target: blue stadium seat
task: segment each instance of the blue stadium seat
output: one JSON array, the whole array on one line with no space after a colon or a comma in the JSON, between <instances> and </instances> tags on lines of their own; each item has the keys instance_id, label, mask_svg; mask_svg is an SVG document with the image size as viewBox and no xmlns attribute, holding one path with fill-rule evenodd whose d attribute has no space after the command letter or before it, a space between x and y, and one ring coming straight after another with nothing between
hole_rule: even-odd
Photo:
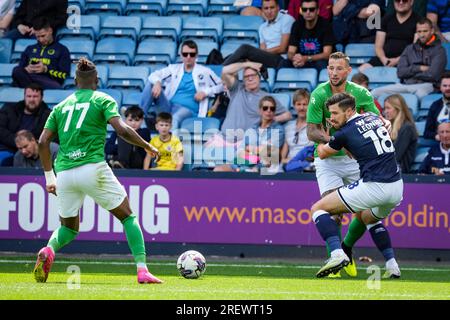
<instances>
[{"instance_id":1,"label":"blue stadium seat","mask_svg":"<svg viewBox=\"0 0 450 320\"><path fill-rule=\"evenodd\" d=\"M420 102L420 109L423 110L428 110L433 103L437 100L442 99L442 94L440 93L432 93L422 98Z\"/></svg>"},{"instance_id":2,"label":"blue stadium seat","mask_svg":"<svg viewBox=\"0 0 450 320\"><path fill-rule=\"evenodd\" d=\"M1 107L6 103L15 103L24 100L24 90L23 88L11 87L2 87L4 88L0 88L0 107Z\"/></svg>"},{"instance_id":3,"label":"blue stadium seat","mask_svg":"<svg viewBox=\"0 0 450 320\"><path fill-rule=\"evenodd\" d=\"M108 65L97 65L96 67L99 79L98 88L102 88L106 87L106 84L108 79L109 69ZM64 89L72 89L76 88L74 81L76 68L76 64L72 64L71 67L70 76L65 79L63 86Z\"/></svg>"},{"instance_id":4,"label":"blue stadium seat","mask_svg":"<svg viewBox=\"0 0 450 320\"><path fill-rule=\"evenodd\" d=\"M70 8L70 6L76 6L80 9L78 9L81 14L84 12L85 4L85 0L69 0L68 3L68 8ZM69 14L70 16L70 13Z\"/></svg>"},{"instance_id":5,"label":"blue stadium seat","mask_svg":"<svg viewBox=\"0 0 450 320\"><path fill-rule=\"evenodd\" d=\"M278 102L288 110L292 109L291 106L291 96L287 93L272 93L271 96L275 98L277 101Z\"/></svg>"},{"instance_id":6,"label":"blue stadium seat","mask_svg":"<svg viewBox=\"0 0 450 320\"><path fill-rule=\"evenodd\" d=\"M71 39L65 38L60 41L61 44L67 47L70 53L70 56L71 60L77 60L82 57L86 57L91 60L94 54L95 42L91 40L82 39Z\"/></svg>"},{"instance_id":7,"label":"blue stadium seat","mask_svg":"<svg viewBox=\"0 0 450 320\"><path fill-rule=\"evenodd\" d=\"M170 64L176 60L176 43L170 40L162 39L150 39L140 42L138 47L136 56L134 60L134 65L149 64L151 65L156 64Z\"/></svg>"},{"instance_id":8,"label":"blue stadium seat","mask_svg":"<svg viewBox=\"0 0 450 320\"><path fill-rule=\"evenodd\" d=\"M217 76L220 77L221 77L222 69L223 69L223 65L214 65L210 64L212 65L206 65L206 67L207 67L214 71Z\"/></svg>"},{"instance_id":9,"label":"blue stadium seat","mask_svg":"<svg viewBox=\"0 0 450 320\"><path fill-rule=\"evenodd\" d=\"M211 39L212 41L219 42L221 38L223 31L223 21L221 17L183 17L183 28L180 35L180 42L181 42L188 38L195 40L196 39Z\"/></svg>"},{"instance_id":10,"label":"blue stadium seat","mask_svg":"<svg viewBox=\"0 0 450 320\"><path fill-rule=\"evenodd\" d=\"M58 104L69 96L74 92L74 90L70 90L52 89L46 89L44 93L44 100L47 105L51 108Z\"/></svg>"},{"instance_id":11,"label":"blue stadium seat","mask_svg":"<svg viewBox=\"0 0 450 320\"><path fill-rule=\"evenodd\" d=\"M423 137L424 132L425 128L426 121L416 121L416 126L419 136L419 137Z\"/></svg>"},{"instance_id":12,"label":"blue stadium seat","mask_svg":"<svg viewBox=\"0 0 450 320\"><path fill-rule=\"evenodd\" d=\"M405 93L401 93L401 95L404 99L414 118L418 115L419 111L419 101L416 95L415 94ZM380 105L384 107L384 102L387 97L391 95L389 94L386 94L382 95L377 99L380 104Z\"/></svg>"},{"instance_id":13,"label":"blue stadium seat","mask_svg":"<svg viewBox=\"0 0 450 320\"><path fill-rule=\"evenodd\" d=\"M416 150L415 156L413 164L411 168L411 171L412 173L417 172L421 164L426 157L428 153L429 149L429 147L418 147Z\"/></svg>"},{"instance_id":14,"label":"blue stadium seat","mask_svg":"<svg viewBox=\"0 0 450 320\"><path fill-rule=\"evenodd\" d=\"M99 89L99 91L103 92L109 95L117 102L119 110L122 105L122 100L123 98L122 93L120 90L114 89Z\"/></svg>"},{"instance_id":15,"label":"blue stadium seat","mask_svg":"<svg viewBox=\"0 0 450 320\"><path fill-rule=\"evenodd\" d=\"M224 20L223 43L224 43L230 40L238 41L245 40L250 40L255 43L255 47L259 47L259 26L263 23L263 19L258 16L239 16L231 16Z\"/></svg>"},{"instance_id":16,"label":"blue stadium seat","mask_svg":"<svg viewBox=\"0 0 450 320\"><path fill-rule=\"evenodd\" d=\"M123 97L122 102L122 106L129 107L129 106L138 105L140 104L142 92L130 92L124 95L122 91Z\"/></svg>"},{"instance_id":17,"label":"blue stadium seat","mask_svg":"<svg viewBox=\"0 0 450 320\"><path fill-rule=\"evenodd\" d=\"M253 41L249 40L243 40L239 41L231 40L229 41L227 41L222 44L220 50L222 55L224 59L229 55L235 52L241 45L246 44L258 47Z\"/></svg>"},{"instance_id":18,"label":"blue stadium seat","mask_svg":"<svg viewBox=\"0 0 450 320\"><path fill-rule=\"evenodd\" d=\"M107 84L107 88L113 88L134 89L132 88L138 89L142 91L148 78L149 74L149 68L142 66L121 66L111 65L109 72L109 78Z\"/></svg>"},{"instance_id":19,"label":"blue stadium seat","mask_svg":"<svg viewBox=\"0 0 450 320\"><path fill-rule=\"evenodd\" d=\"M16 64L0 63L0 86L11 86L13 81L12 76L12 72Z\"/></svg>"},{"instance_id":20,"label":"blue stadium seat","mask_svg":"<svg viewBox=\"0 0 450 320\"><path fill-rule=\"evenodd\" d=\"M118 15L118 16L122 15L125 9L127 0L86 0L85 8L84 12L87 14L96 14L105 16L114 15Z\"/></svg>"},{"instance_id":21,"label":"blue stadium seat","mask_svg":"<svg viewBox=\"0 0 450 320\"><path fill-rule=\"evenodd\" d=\"M207 5L207 0L169 0L167 6L167 10L166 12L167 16L176 15L187 15L204 16L206 11Z\"/></svg>"},{"instance_id":22,"label":"blue stadium seat","mask_svg":"<svg viewBox=\"0 0 450 320\"><path fill-rule=\"evenodd\" d=\"M141 31L139 35L139 42L148 38L168 38L176 42L177 42L182 29L182 18L178 16L166 17L156 17L148 17L143 20L143 25Z\"/></svg>"},{"instance_id":23,"label":"blue stadium seat","mask_svg":"<svg viewBox=\"0 0 450 320\"><path fill-rule=\"evenodd\" d=\"M207 57L211 51L211 50L216 49L220 48L219 47L218 43L208 40L203 40L195 39L195 41L198 47L198 51L197 62L203 64L206 62ZM177 62L181 62L181 58L178 54L177 58ZM181 51L181 42L180 45L179 51Z\"/></svg>"},{"instance_id":24,"label":"blue stadium seat","mask_svg":"<svg viewBox=\"0 0 450 320\"><path fill-rule=\"evenodd\" d=\"M210 0L207 9L207 15L209 16L218 15L222 16L233 15L238 15L239 13L239 8L233 5L235 1L236 0Z\"/></svg>"},{"instance_id":25,"label":"blue stadium seat","mask_svg":"<svg viewBox=\"0 0 450 320\"><path fill-rule=\"evenodd\" d=\"M313 88L315 88L317 84L317 79L318 73L316 69L310 68L295 69L293 68L283 68L278 70L275 82L272 91L275 92L291 91L296 90L300 88L305 88L311 92Z\"/></svg>"},{"instance_id":26,"label":"blue stadium seat","mask_svg":"<svg viewBox=\"0 0 450 320\"><path fill-rule=\"evenodd\" d=\"M11 55L12 54L13 42L11 39L2 38L1 40L0 38L0 63L10 63Z\"/></svg>"},{"instance_id":27,"label":"blue stadium seat","mask_svg":"<svg viewBox=\"0 0 450 320\"><path fill-rule=\"evenodd\" d=\"M95 63L116 63L121 64L130 65L134 58L135 52L136 43L132 39L126 38L106 38L99 41L96 46L95 53L93 59Z\"/></svg>"},{"instance_id":28,"label":"blue stadium seat","mask_svg":"<svg viewBox=\"0 0 450 320\"><path fill-rule=\"evenodd\" d=\"M378 87L397 83L400 81L397 75L397 67L389 67L383 66L381 67L374 67L366 69L363 73L366 74L369 79L369 86L370 90Z\"/></svg>"},{"instance_id":29,"label":"blue stadium seat","mask_svg":"<svg viewBox=\"0 0 450 320\"><path fill-rule=\"evenodd\" d=\"M128 37L136 41L141 29L142 22L141 17L131 16L109 16L102 19L100 31L98 39L109 37Z\"/></svg>"},{"instance_id":30,"label":"blue stadium seat","mask_svg":"<svg viewBox=\"0 0 450 320\"><path fill-rule=\"evenodd\" d=\"M358 66L369 61L370 59L376 55L375 52L375 48L374 44L368 43L351 43L346 45L345 49L345 53L349 56L350 60L350 64L353 66Z\"/></svg>"},{"instance_id":31,"label":"blue stadium seat","mask_svg":"<svg viewBox=\"0 0 450 320\"><path fill-rule=\"evenodd\" d=\"M125 14L127 15L140 16L144 18L151 15L155 16L161 16L165 15L166 10L167 6L167 0L129 0L125 8Z\"/></svg>"},{"instance_id":32,"label":"blue stadium seat","mask_svg":"<svg viewBox=\"0 0 450 320\"><path fill-rule=\"evenodd\" d=\"M36 44L36 40L34 39L19 39L15 41L14 48L13 52L10 59L10 63L17 63L20 61L22 52L30 45Z\"/></svg>"},{"instance_id":33,"label":"blue stadium seat","mask_svg":"<svg viewBox=\"0 0 450 320\"><path fill-rule=\"evenodd\" d=\"M450 72L450 43L447 42L442 44L446 51L447 55L447 61L446 70L449 70Z\"/></svg>"},{"instance_id":34,"label":"blue stadium seat","mask_svg":"<svg viewBox=\"0 0 450 320\"><path fill-rule=\"evenodd\" d=\"M220 120L216 118L212 117L207 117L203 118L191 117L193 118L188 118L182 121L179 132L182 132L187 130L190 134L191 141L196 142L203 142L207 141L209 137L215 133L219 132L220 126Z\"/></svg>"},{"instance_id":35,"label":"blue stadium seat","mask_svg":"<svg viewBox=\"0 0 450 320\"><path fill-rule=\"evenodd\" d=\"M77 28L70 28L65 27L58 30L56 35L56 39L59 40L65 38L76 38L87 39L95 41L97 39L100 29L100 17L96 15L80 15L80 26Z\"/></svg>"}]
</instances>

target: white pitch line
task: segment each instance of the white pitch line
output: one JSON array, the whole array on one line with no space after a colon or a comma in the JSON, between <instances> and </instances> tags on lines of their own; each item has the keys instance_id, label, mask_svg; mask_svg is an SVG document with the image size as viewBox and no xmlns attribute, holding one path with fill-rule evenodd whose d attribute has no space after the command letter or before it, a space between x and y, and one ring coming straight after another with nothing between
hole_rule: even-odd
<instances>
[{"instance_id":1,"label":"white pitch line","mask_svg":"<svg viewBox=\"0 0 450 320\"><path fill-rule=\"evenodd\" d=\"M266 268L284 268L307 269L316 269L322 266L316 265L300 265L296 266L292 265L271 265L249 264L221 264L207 263L207 266L216 267L225 267ZM99 265L135 265L135 262L121 261L96 261L78 260L74 261L64 260L57 260L56 263L65 264L76 264ZM411 271L418 271L441 272L449 272L450 268L411 268L405 267L400 270ZM34 263L34 260L18 260L0 259L0 263ZM173 266L177 263L168 263L148 262L147 265L164 266ZM363 270L366 268L360 267L357 268Z\"/></svg>"}]
</instances>

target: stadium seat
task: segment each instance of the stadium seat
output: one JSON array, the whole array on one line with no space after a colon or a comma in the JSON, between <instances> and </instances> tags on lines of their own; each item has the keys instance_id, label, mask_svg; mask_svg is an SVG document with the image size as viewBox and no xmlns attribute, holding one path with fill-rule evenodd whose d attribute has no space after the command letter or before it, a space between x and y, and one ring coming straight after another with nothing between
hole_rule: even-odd
<instances>
[{"instance_id":1,"label":"stadium seat","mask_svg":"<svg viewBox=\"0 0 450 320\"><path fill-rule=\"evenodd\" d=\"M163 64L167 65L170 64L176 60L176 43L170 40L162 39L150 39L140 42L138 47L136 56L134 60L134 65L149 64L151 65L156 64Z\"/></svg>"},{"instance_id":2,"label":"stadium seat","mask_svg":"<svg viewBox=\"0 0 450 320\"><path fill-rule=\"evenodd\" d=\"M411 173L413 173L417 172L420 167L421 163L423 162L427 155L429 150L429 147L418 147L416 150L415 156L412 167L411 168Z\"/></svg>"},{"instance_id":3,"label":"stadium seat","mask_svg":"<svg viewBox=\"0 0 450 320\"><path fill-rule=\"evenodd\" d=\"M182 121L182 122L179 128L188 130L191 133L204 133L208 130L215 130L215 129L219 130L220 128L220 120L216 118L211 117L207 117L203 118L191 117L193 118L188 118Z\"/></svg>"},{"instance_id":4,"label":"stadium seat","mask_svg":"<svg viewBox=\"0 0 450 320\"><path fill-rule=\"evenodd\" d=\"M139 35L139 41L141 41L150 38L157 38L155 39L167 38L177 43L182 27L182 18L177 16L169 17L154 17L148 17L143 20L143 25L141 31Z\"/></svg>"},{"instance_id":5,"label":"stadium seat","mask_svg":"<svg viewBox=\"0 0 450 320\"><path fill-rule=\"evenodd\" d=\"M4 38L0 39L0 63L10 63L13 45L13 41L10 39L5 38L3 39Z\"/></svg>"},{"instance_id":6,"label":"stadium seat","mask_svg":"<svg viewBox=\"0 0 450 320\"><path fill-rule=\"evenodd\" d=\"M416 121L416 126L419 136L419 137L423 137L424 132L425 128L426 121Z\"/></svg>"},{"instance_id":7,"label":"stadium seat","mask_svg":"<svg viewBox=\"0 0 450 320\"><path fill-rule=\"evenodd\" d=\"M68 8L70 8L70 6L77 6L82 14L85 7L85 0L69 0L68 3Z\"/></svg>"},{"instance_id":8,"label":"stadium seat","mask_svg":"<svg viewBox=\"0 0 450 320\"><path fill-rule=\"evenodd\" d=\"M6 103L16 103L20 101L24 100L24 90L23 88L11 87L3 87L1 88L0 89L0 107L1 107Z\"/></svg>"},{"instance_id":9,"label":"stadium seat","mask_svg":"<svg viewBox=\"0 0 450 320\"><path fill-rule=\"evenodd\" d=\"M214 71L217 76L220 77L221 77L222 69L223 69L223 65L204 65Z\"/></svg>"},{"instance_id":10,"label":"stadium seat","mask_svg":"<svg viewBox=\"0 0 450 320\"><path fill-rule=\"evenodd\" d=\"M102 88L106 87L106 85L108 78L109 73L109 69L108 65L97 65L96 67L99 80L98 87L98 88ZM76 87L74 81L76 68L76 64L72 64L71 67L70 76L65 79L63 86L64 89L73 89Z\"/></svg>"},{"instance_id":11,"label":"stadium seat","mask_svg":"<svg viewBox=\"0 0 450 320\"><path fill-rule=\"evenodd\" d=\"M111 65L109 72L109 78L107 84L107 88L139 89L141 91L143 90L146 82L149 75L149 68L142 66L123 66Z\"/></svg>"},{"instance_id":12,"label":"stadium seat","mask_svg":"<svg viewBox=\"0 0 450 320\"><path fill-rule=\"evenodd\" d=\"M70 90L52 89L46 89L44 93L44 100L47 105L51 108L58 104L69 96L74 92L74 90Z\"/></svg>"},{"instance_id":13,"label":"stadium seat","mask_svg":"<svg viewBox=\"0 0 450 320\"><path fill-rule=\"evenodd\" d=\"M126 38L106 38L99 41L96 46L95 53L93 59L95 63L116 63L121 64L130 65L134 58L135 52L136 43L132 39Z\"/></svg>"},{"instance_id":14,"label":"stadium seat","mask_svg":"<svg viewBox=\"0 0 450 320\"><path fill-rule=\"evenodd\" d=\"M363 73L366 74L369 79L369 86L370 90L378 87L397 83L400 81L397 75L397 67L389 67L383 66L381 67L374 67L366 69Z\"/></svg>"},{"instance_id":15,"label":"stadium seat","mask_svg":"<svg viewBox=\"0 0 450 320\"><path fill-rule=\"evenodd\" d=\"M60 41L61 44L67 47L70 53L70 59L73 60L77 60L82 57L86 57L91 60L94 54L95 42L91 40L83 39L67 39L65 38Z\"/></svg>"},{"instance_id":16,"label":"stadium seat","mask_svg":"<svg viewBox=\"0 0 450 320\"><path fill-rule=\"evenodd\" d=\"M11 86L13 81L12 76L12 72L16 64L0 63L0 86Z\"/></svg>"},{"instance_id":17,"label":"stadium seat","mask_svg":"<svg viewBox=\"0 0 450 320\"><path fill-rule=\"evenodd\" d=\"M432 93L422 98L420 102L420 109L423 110L429 110L430 106L436 101L440 99L442 99L442 94L438 93Z\"/></svg>"},{"instance_id":18,"label":"stadium seat","mask_svg":"<svg viewBox=\"0 0 450 320\"><path fill-rule=\"evenodd\" d=\"M312 68L304 68L300 69L288 68L283 68L278 70L275 82L272 91L275 92L291 91L296 90L300 88L305 88L311 92L313 88L315 88L317 84L317 70Z\"/></svg>"},{"instance_id":19,"label":"stadium seat","mask_svg":"<svg viewBox=\"0 0 450 320\"><path fill-rule=\"evenodd\" d=\"M17 63L20 61L22 52L30 45L36 44L37 43L35 39L19 39L15 41L14 45L14 49L10 59L10 63Z\"/></svg>"},{"instance_id":20,"label":"stadium seat","mask_svg":"<svg viewBox=\"0 0 450 320\"><path fill-rule=\"evenodd\" d=\"M167 16L178 15L187 15L204 16L206 11L207 5L207 0L169 0L167 6L167 10L166 12Z\"/></svg>"},{"instance_id":21,"label":"stadium seat","mask_svg":"<svg viewBox=\"0 0 450 320\"><path fill-rule=\"evenodd\" d=\"M123 94L123 90L122 93L122 106L127 107L140 104L142 92L128 92L127 94Z\"/></svg>"},{"instance_id":22,"label":"stadium seat","mask_svg":"<svg viewBox=\"0 0 450 320\"><path fill-rule=\"evenodd\" d=\"M97 39L100 29L100 17L96 15L80 15L80 26L77 28L70 28L64 27L58 30L56 35L56 39L59 40L66 38L76 38L87 39L95 41Z\"/></svg>"},{"instance_id":23,"label":"stadium seat","mask_svg":"<svg viewBox=\"0 0 450 320\"><path fill-rule=\"evenodd\" d=\"M117 102L119 110L122 104L122 99L123 99L121 91L116 89L99 89L99 91L103 92L109 95Z\"/></svg>"},{"instance_id":24,"label":"stadium seat","mask_svg":"<svg viewBox=\"0 0 450 320\"><path fill-rule=\"evenodd\" d=\"M227 41L222 44L220 50L222 55L224 59L229 55L235 52L241 45L246 44L251 45L257 47L253 41L249 40L243 40L239 41L229 40L231 41Z\"/></svg>"},{"instance_id":25,"label":"stadium seat","mask_svg":"<svg viewBox=\"0 0 450 320\"><path fill-rule=\"evenodd\" d=\"M404 99L414 118L418 115L419 111L419 101L416 95L415 94L405 93L401 93L401 95ZM384 107L384 102L387 97L391 95L389 94L383 94L385 95L381 95L378 99L379 104Z\"/></svg>"},{"instance_id":26,"label":"stadium seat","mask_svg":"<svg viewBox=\"0 0 450 320\"><path fill-rule=\"evenodd\" d=\"M223 43L232 40L236 41L249 40L253 42L257 48L259 45L259 26L263 23L263 19L258 16L242 16L239 15L235 16L230 16L224 20Z\"/></svg>"},{"instance_id":27,"label":"stadium seat","mask_svg":"<svg viewBox=\"0 0 450 320\"><path fill-rule=\"evenodd\" d=\"M277 101L278 102L288 110L292 109L291 106L291 96L287 93L272 93L271 96L275 98Z\"/></svg>"},{"instance_id":28,"label":"stadium seat","mask_svg":"<svg viewBox=\"0 0 450 320\"><path fill-rule=\"evenodd\" d=\"M109 37L128 37L136 41L141 29L142 22L141 17L131 16L109 16L102 19L100 31L98 39Z\"/></svg>"},{"instance_id":29,"label":"stadium seat","mask_svg":"<svg viewBox=\"0 0 450 320\"><path fill-rule=\"evenodd\" d=\"M85 9L85 14L95 14L104 16L115 15L121 16L125 9L127 0L86 0Z\"/></svg>"},{"instance_id":30,"label":"stadium seat","mask_svg":"<svg viewBox=\"0 0 450 320\"><path fill-rule=\"evenodd\" d=\"M442 44L446 51L447 55L447 61L446 70L450 71L450 43L447 42Z\"/></svg>"},{"instance_id":31,"label":"stadium seat","mask_svg":"<svg viewBox=\"0 0 450 320\"><path fill-rule=\"evenodd\" d=\"M374 44L366 43L351 43L346 45L345 50L345 54L347 54L350 58L350 64L353 66L358 66L369 61L371 58L375 56L375 48Z\"/></svg>"},{"instance_id":32,"label":"stadium seat","mask_svg":"<svg viewBox=\"0 0 450 320\"><path fill-rule=\"evenodd\" d=\"M166 10L167 6L167 0L129 0L125 8L125 15L140 16L143 18L151 15L154 16L161 16L165 15Z\"/></svg>"},{"instance_id":33,"label":"stadium seat","mask_svg":"<svg viewBox=\"0 0 450 320\"><path fill-rule=\"evenodd\" d=\"M206 63L206 60L211 50L215 49L219 49L219 47L218 43L208 40L203 40L195 39L195 41L198 47L198 51L197 62L202 64ZM177 58L177 62L181 62L181 58L178 54ZM179 53L181 49L181 42L180 44Z\"/></svg>"},{"instance_id":34,"label":"stadium seat","mask_svg":"<svg viewBox=\"0 0 450 320\"><path fill-rule=\"evenodd\" d=\"M416 114L414 118L415 118L415 121L419 121L426 120L426 119L428 115L428 111L430 110L423 109L419 109L418 113Z\"/></svg>"},{"instance_id":35,"label":"stadium seat","mask_svg":"<svg viewBox=\"0 0 450 320\"><path fill-rule=\"evenodd\" d=\"M215 42L219 42L221 38L223 31L223 21L221 17L183 17L183 28L180 35L180 42L181 42L188 38L196 40L197 39L209 39Z\"/></svg>"},{"instance_id":36,"label":"stadium seat","mask_svg":"<svg viewBox=\"0 0 450 320\"><path fill-rule=\"evenodd\" d=\"M207 15L210 16L220 15L221 16L234 15L238 15L239 13L239 8L233 5L235 1L236 0L210 0L207 9Z\"/></svg>"}]
</instances>

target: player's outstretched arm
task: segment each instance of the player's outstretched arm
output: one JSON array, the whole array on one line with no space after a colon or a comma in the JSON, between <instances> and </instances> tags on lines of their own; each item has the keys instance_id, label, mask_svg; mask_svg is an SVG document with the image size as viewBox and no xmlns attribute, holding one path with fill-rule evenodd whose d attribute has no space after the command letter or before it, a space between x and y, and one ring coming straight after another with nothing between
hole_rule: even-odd
<instances>
[{"instance_id":1,"label":"player's outstretched arm","mask_svg":"<svg viewBox=\"0 0 450 320\"><path fill-rule=\"evenodd\" d=\"M329 157L337 153L338 153L339 150L336 150L330 147L328 143L326 144L319 144L317 147L317 152L320 159L324 159Z\"/></svg>"},{"instance_id":2,"label":"player's outstretched arm","mask_svg":"<svg viewBox=\"0 0 450 320\"><path fill-rule=\"evenodd\" d=\"M56 134L50 130L45 127L39 139L38 148L39 155L42 166L43 167L46 180L46 188L47 192L52 193L56 195L56 177L53 171L52 165L52 161L50 148L50 144Z\"/></svg>"}]
</instances>

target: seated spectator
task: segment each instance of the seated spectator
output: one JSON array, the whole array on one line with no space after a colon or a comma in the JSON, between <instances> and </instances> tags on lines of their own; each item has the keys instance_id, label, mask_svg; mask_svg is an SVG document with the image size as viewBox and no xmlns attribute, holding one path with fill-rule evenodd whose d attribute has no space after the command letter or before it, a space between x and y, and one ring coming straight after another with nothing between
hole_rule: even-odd
<instances>
[{"instance_id":1,"label":"seated spectator","mask_svg":"<svg viewBox=\"0 0 450 320\"><path fill-rule=\"evenodd\" d=\"M183 120L190 117L206 117L208 110L208 98L223 91L222 81L212 69L196 63L198 48L196 43L191 40L187 40L182 43L180 53L182 63L176 64L172 64L165 68L156 71L151 74L143 92L140 106L146 115L147 127L152 128L154 119L157 113L164 111L172 114L173 118L172 125L174 129L178 128ZM163 86L166 87L163 93Z\"/></svg>"},{"instance_id":2,"label":"seated spectator","mask_svg":"<svg viewBox=\"0 0 450 320\"><path fill-rule=\"evenodd\" d=\"M413 0L400 0L394 2L395 12L384 15L381 21L381 29L376 31L375 44L375 48L376 56L369 60L369 62L363 64L359 67L359 71L361 72L368 68L376 66L384 66L393 67L397 66L401 55L406 46L413 43L416 30L416 25L420 18L417 14L413 12L412 6Z\"/></svg>"},{"instance_id":3,"label":"seated spectator","mask_svg":"<svg viewBox=\"0 0 450 320\"><path fill-rule=\"evenodd\" d=\"M275 173L279 171L280 157L280 150L285 140L283 127L275 121L275 113L277 106L275 99L270 96L264 96L259 103L259 109L260 119L259 123L248 129L245 132L244 138L237 148L237 156L235 164L227 164L216 166L213 171L220 172L224 171L237 172L263 172L266 170Z\"/></svg>"},{"instance_id":4,"label":"seated spectator","mask_svg":"<svg viewBox=\"0 0 450 320\"><path fill-rule=\"evenodd\" d=\"M369 28L370 24L374 24L368 19L372 16L378 15L380 18L384 8L385 0L360 0L356 1L342 0L337 0L334 4L332 9L334 17L333 22L334 35L335 35L337 42L344 44L353 43L373 43L375 38L376 28Z\"/></svg>"},{"instance_id":5,"label":"seated spectator","mask_svg":"<svg viewBox=\"0 0 450 320\"><path fill-rule=\"evenodd\" d=\"M25 87L32 82L40 84L45 89L60 89L66 77L70 72L70 65L71 63L69 50L63 45L58 42L54 41L53 30L48 19L43 18L38 20L33 24L34 34L37 40L36 44L28 46L21 55L21 59L18 66L14 67L12 76L15 83L20 87Z\"/></svg>"},{"instance_id":6,"label":"seated spectator","mask_svg":"<svg viewBox=\"0 0 450 320\"><path fill-rule=\"evenodd\" d=\"M417 145L418 135L414 120L404 99L400 94L395 94L386 98L384 102L384 115L387 120L391 121L392 129L390 136L394 144L397 161L400 165L402 173L409 173L414 160Z\"/></svg>"},{"instance_id":7,"label":"seated spectator","mask_svg":"<svg viewBox=\"0 0 450 320\"><path fill-rule=\"evenodd\" d=\"M38 142L31 132L27 130L21 130L17 132L15 139L16 146L18 150L14 156L13 167L32 168L41 169L42 165L39 157ZM58 149L59 145L51 141L50 148L52 163L54 162L57 156Z\"/></svg>"},{"instance_id":8,"label":"seated spectator","mask_svg":"<svg viewBox=\"0 0 450 320\"><path fill-rule=\"evenodd\" d=\"M14 40L21 38L29 38L34 36L36 30L33 25L35 20L45 18L51 21L51 27L55 34L58 29L65 26L68 16L67 12L68 4L68 0L47 0L43 1L39 0L22 0L21 3L14 16L11 29L5 36Z\"/></svg>"},{"instance_id":9,"label":"seated spectator","mask_svg":"<svg viewBox=\"0 0 450 320\"><path fill-rule=\"evenodd\" d=\"M105 155L107 156L108 162L112 168L142 169L146 154L145 150L129 143L117 136L116 130L115 132L114 130L105 145ZM144 140L149 141L150 139L150 129L141 127L144 121L144 114L142 109L137 106L131 106L125 110L124 115L126 124L133 128Z\"/></svg>"},{"instance_id":10,"label":"seated spectator","mask_svg":"<svg viewBox=\"0 0 450 320\"><path fill-rule=\"evenodd\" d=\"M360 72L358 72L352 76L351 81L362 86L368 90L369 90L369 78L364 74ZM374 98L374 102L376 106L380 112L381 115L383 111L381 106L377 99Z\"/></svg>"},{"instance_id":11,"label":"seated spectator","mask_svg":"<svg viewBox=\"0 0 450 320\"><path fill-rule=\"evenodd\" d=\"M439 136L437 133L437 127L439 123L445 120L450 120L450 71L446 71L441 77L440 86L440 90L442 94L442 98L435 101L431 105L428 113L423 137L427 139L431 139L439 141Z\"/></svg>"},{"instance_id":12,"label":"seated spectator","mask_svg":"<svg viewBox=\"0 0 450 320\"><path fill-rule=\"evenodd\" d=\"M326 20L331 21L332 16L333 0L318 0L319 10L319 16ZM290 0L289 2L288 9L288 13L297 21L300 16L301 6L303 1L304 0Z\"/></svg>"},{"instance_id":13,"label":"seated spectator","mask_svg":"<svg viewBox=\"0 0 450 320\"><path fill-rule=\"evenodd\" d=\"M0 38L2 38L8 30L13 18L15 9L15 0L1 0L0 3Z\"/></svg>"},{"instance_id":14,"label":"seated spectator","mask_svg":"<svg viewBox=\"0 0 450 320\"><path fill-rule=\"evenodd\" d=\"M372 92L373 96L377 98L383 94L410 93L416 94L419 99L433 92L438 85L438 82L445 69L447 62L446 51L442 46L439 39L434 34L434 30L431 21L426 18L422 18L417 24L417 30L418 38L417 42L406 47L401 56L397 69L397 74L400 79L401 83L394 84L375 88Z\"/></svg>"},{"instance_id":15,"label":"seated spectator","mask_svg":"<svg viewBox=\"0 0 450 320\"><path fill-rule=\"evenodd\" d=\"M306 121L306 114L310 96L309 92L305 89L297 89L293 95L293 105L297 115L297 118L286 123L284 127L285 135L285 141L281 150L281 162L285 172L301 172L306 169L310 170L312 166L314 147L314 142L312 142L308 139L306 129L307 124ZM308 158L308 151L311 153L312 157ZM308 150L304 149L308 147L313 147Z\"/></svg>"},{"instance_id":16,"label":"seated spectator","mask_svg":"<svg viewBox=\"0 0 450 320\"><path fill-rule=\"evenodd\" d=\"M413 3L412 9L415 14L420 18L422 18L426 17L427 9L427 2L431 1L429 0L414 0ZM387 3L386 8L386 14L391 14L395 12L394 3L397 2L401 2L398 0L387 0L386 3Z\"/></svg>"},{"instance_id":17,"label":"seated spectator","mask_svg":"<svg viewBox=\"0 0 450 320\"><path fill-rule=\"evenodd\" d=\"M436 33L440 39L442 43L450 42L450 4L448 0L428 0L427 7L427 16L433 23L434 28Z\"/></svg>"},{"instance_id":18,"label":"seated spectator","mask_svg":"<svg viewBox=\"0 0 450 320\"><path fill-rule=\"evenodd\" d=\"M171 133L172 125L172 114L163 112L157 115L155 127L159 134L151 139L150 144L157 148L161 156L156 161L156 166L151 168L150 167L152 157L148 153L144 161L143 169L147 170L151 169L154 170L175 170L179 171L182 170L184 163L183 146L178 137Z\"/></svg>"},{"instance_id":19,"label":"seated spectator","mask_svg":"<svg viewBox=\"0 0 450 320\"><path fill-rule=\"evenodd\" d=\"M329 56L332 52L335 41L333 34L332 28L330 23L322 18L318 14L318 4L317 0L306 0L302 1L301 14L302 17L293 24L289 40L288 57L294 68L315 68L319 71L327 66Z\"/></svg>"},{"instance_id":20,"label":"seated spectator","mask_svg":"<svg viewBox=\"0 0 450 320\"><path fill-rule=\"evenodd\" d=\"M0 110L0 150L6 150L13 153L17 151L15 140L15 136L17 132L24 129L32 132L35 139L39 139L47 119L50 114L51 110L43 100L43 92L42 87L37 84L31 84L24 89L24 100L21 101L15 104L5 104Z\"/></svg>"},{"instance_id":21,"label":"seated spectator","mask_svg":"<svg viewBox=\"0 0 450 320\"><path fill-rule=\"evenodd\" d=\"M288 47L290 34L294 20L290 15L280 12L279 6L275 0L263 0L262 10L267 20L259 27L260 49L248 44L241 45L233 54L227 56L223 64L227 65L248 60L256 62L262 63L264 67L261 71L263 73L266 67L277 68L289 67L290 65L286 55ZM262 75L267 79L267 74Z\"/></svg>"},{"instance_id":22,"label":"seated spectator","mask_svg":"<svg viewBox=\"0 0 450 320\"><path fill-rule=\"evenodd\" d=\"M444 120L439 124L437 129L440 143L430 148L428 154L424 160L419 168L419 173L439 175L450 174L450 120Z\"/></svg>"}]
</instances>

